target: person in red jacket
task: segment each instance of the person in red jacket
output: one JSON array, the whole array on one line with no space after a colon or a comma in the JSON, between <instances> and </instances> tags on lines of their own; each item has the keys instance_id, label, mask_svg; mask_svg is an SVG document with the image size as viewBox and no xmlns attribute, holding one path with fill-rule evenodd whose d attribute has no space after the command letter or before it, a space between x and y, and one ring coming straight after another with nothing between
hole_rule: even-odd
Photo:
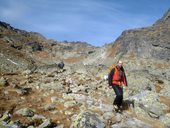
<instances>
[{"instance_id":1,"label":"person in red jacket","mask_svg":"<svg viewBox=\"0 0 170 128\"><path fill-rule=\"evenodd\" d=\"M123 86L124 84L127 88L128 86L127 81L124 68L123 67L123 63L120 59L118 62L118 65L112 68L112 69L109 74L108 79L109 84L109 88L113 88L113 89L115 92L116 96L114 100L113 104L115 111L117 111L122 110L123 94Z\"/></svg>"}]
</instances>

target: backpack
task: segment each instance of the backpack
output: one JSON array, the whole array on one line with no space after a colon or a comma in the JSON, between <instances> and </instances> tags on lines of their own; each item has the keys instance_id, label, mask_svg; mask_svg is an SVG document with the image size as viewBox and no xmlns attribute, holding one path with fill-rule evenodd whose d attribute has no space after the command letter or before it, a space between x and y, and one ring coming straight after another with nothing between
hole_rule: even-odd
<instances>
[{"instance_id":1,"label":"backpack","mask_svg":"<svg viewBox=\"0 0 170 128\"><path fill-rule=\"evenodd\" d=\"M114 64L110 66L109 68L108 77L108 81L110 87L112 83L112 75L111 71L114 69L115 69L116 66Z\"/></svg>"},{"instance_id":2,"label":"backpack","mask_svg":"<svg viewBox=\"0 0 170 128\"><path fill-rule=\"evenodd\" d=\"M110 66L109 69L109 75L112 70L113 69L116 67L114 64Z\"/></svg>"}]
</instances>

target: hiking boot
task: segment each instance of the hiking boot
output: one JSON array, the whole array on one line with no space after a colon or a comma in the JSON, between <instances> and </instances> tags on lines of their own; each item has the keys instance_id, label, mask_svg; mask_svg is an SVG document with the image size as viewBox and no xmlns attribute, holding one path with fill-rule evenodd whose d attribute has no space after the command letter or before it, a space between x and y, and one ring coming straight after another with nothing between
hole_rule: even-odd
<instances>
[{"instance_id":1,"label":"hiking boot","mask_svg":"<svg viewBox=\"0 0 170 128\"><path fill-rule=\"evenodd\" d=\"M113 105L114 111L117 112L118 112L119 109L117 105Z\"/></svg>"},{"instance_id":2,"label":"hiking boot","mask_svg":"<svg viewBox=\"0 0 170 128\"><path fill-rule=\"evenodd\" d=\"M124 112L120 109L118 109L117 113L123 114L122 113Z\"/></svg>"},{"instance_id":3,"label":"hiking boot","mask_svg":"<svg viewBox=\"0 0 170 128\"><path fill-rule=\"evenodd\" d=\"M122 106L117 107L119 106L116 105L113 105L114 111L114 112L122 114L123 111Z\"/></svg>"}]
</instances>

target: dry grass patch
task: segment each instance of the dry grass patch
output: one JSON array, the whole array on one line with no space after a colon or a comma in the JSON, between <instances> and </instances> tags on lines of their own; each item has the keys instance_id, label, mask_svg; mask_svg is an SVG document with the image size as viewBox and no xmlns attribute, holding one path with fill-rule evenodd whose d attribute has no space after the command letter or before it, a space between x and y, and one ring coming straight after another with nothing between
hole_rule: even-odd
<instances>
[{"instance_id":1,"label":"dry grass patch","mask_svg":"<svg viewBox=\"0 0 170 128\"><path fill-rule=\"evenodd\" d=\"M165 110L164 109L164 113L170 113L170 98L169 97L161 96L160 97L160 102L168 106L169 108Z\"/></svg>"}]
</instances>

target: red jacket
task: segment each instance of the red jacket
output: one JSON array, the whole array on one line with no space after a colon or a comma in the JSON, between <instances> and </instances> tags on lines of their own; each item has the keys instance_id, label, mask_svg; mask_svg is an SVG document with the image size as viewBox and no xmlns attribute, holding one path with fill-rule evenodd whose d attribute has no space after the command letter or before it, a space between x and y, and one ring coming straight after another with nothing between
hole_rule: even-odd
<instances>
[{"instance_id":1,"label":"red jacket","mask_svg":"<svg viewBox=\"0 0 170 128\"><path fill-rule=\"evenodd\" d=\"M109 86L118 85L118 86L122 86L123 83L125 86L128 86L127 83L125 72L123 67L121 67L121 68L117 66L113 68L109 74L108 81L109 79Z\"/></svg>"}]
</instances>

